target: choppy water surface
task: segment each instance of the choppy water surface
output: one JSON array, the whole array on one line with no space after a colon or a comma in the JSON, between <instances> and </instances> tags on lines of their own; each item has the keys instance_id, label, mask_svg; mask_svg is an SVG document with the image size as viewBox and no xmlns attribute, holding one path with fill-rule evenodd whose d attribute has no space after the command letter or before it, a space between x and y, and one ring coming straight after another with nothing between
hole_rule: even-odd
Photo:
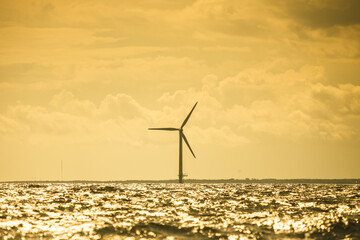
<instances>
[{"instance_id":1,"label":"choppy water surface","mask_svg":"<svg viewBox=\"0 0 360 240\"><path fill-rule=\"evenodd\" d=\"M0 184L0 239L26 238L91 239L254 239L360 239L360 185L309 184L272 184L266 185L252 184L93 184Z\"/></svg>"}]
</instances>

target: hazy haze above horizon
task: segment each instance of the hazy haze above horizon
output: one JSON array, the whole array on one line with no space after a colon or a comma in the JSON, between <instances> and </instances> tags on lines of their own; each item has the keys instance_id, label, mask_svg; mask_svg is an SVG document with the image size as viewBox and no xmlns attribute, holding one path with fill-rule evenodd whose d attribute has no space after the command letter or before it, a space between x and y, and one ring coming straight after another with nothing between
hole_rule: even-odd
<instances>
[{"instance_id":1,"label":"hazy haze above horizon","mask_svg":"<svg viewBox=\"0 0 360 240\"><path fill-rule=\"evenodd\" d=\"M360 14L360 0L333 1L274 1L251 0L247 1L187 0L107 1L71 0L62 1L38 0L0 1L0 180L57 180L61 178L60 167L63 161L63 180L74 180L176 179L178 172L178 136L176 132L147 131L147 127L179 127L195 102L199 102L184 130L197 159L184 147L184 172L191 178L360 178Z\"/></svg>"}]
</instances>

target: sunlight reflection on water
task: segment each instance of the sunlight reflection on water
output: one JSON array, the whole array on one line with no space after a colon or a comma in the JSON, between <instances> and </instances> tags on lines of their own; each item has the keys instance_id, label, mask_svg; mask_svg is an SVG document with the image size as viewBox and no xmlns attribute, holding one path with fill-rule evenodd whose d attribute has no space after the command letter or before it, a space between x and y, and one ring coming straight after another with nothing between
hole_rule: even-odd
<instances>
[{"instance_id":1,"label":"sunlight reflection on water","mask_svg":"<svg viewBox=\"0 0 360 240\"><path fill-rule=\"evenodd\" d=\"M298 239L304 238L311 239L348 238L360 239L360 185L312 184L149 184L0 184L0 239L31 238L84 239L204 239L271 239L275 238Z\"/></svg>"}]
</instances>

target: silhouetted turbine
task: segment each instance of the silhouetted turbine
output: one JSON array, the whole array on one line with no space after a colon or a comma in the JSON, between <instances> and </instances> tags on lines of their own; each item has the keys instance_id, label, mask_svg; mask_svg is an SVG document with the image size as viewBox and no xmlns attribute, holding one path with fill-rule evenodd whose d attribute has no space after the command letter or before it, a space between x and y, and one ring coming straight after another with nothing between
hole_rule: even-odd
<instances>
[{"instance_id":1,"label":"silhouetted turbine","mask_svg":"<svg viewBox=\"0 0 360 240\"><path fill-rule=\"evenodd\" d=\"M197 101L186 118L183 122L180 128L148 128L148 130L155 130L174 131L179 131L179 183L183 183L183 169L182 150L182 141L183 139L194 157L195 159L196 157L190 146L190 145L183 131L183 128L186 124L191 115L197 104Z\"/></svg>"}]
</instances>

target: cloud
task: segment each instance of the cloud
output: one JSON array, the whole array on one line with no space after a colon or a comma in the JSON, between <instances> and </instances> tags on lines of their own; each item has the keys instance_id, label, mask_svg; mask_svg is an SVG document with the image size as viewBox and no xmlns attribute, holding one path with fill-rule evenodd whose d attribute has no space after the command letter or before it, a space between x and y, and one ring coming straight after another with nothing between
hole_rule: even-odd
<instances>
[{"instance_id":1,"label":"cloud","mask_svg":"<svg viewBox=\"0 0 360 240\"><path fill-rule=\"evenodd\" d=\"M35 89L37 95L50 90L54 92L65 89L75 92L80 86L88 92L102 91L102 97L109 93L125 92L141 101L145 101L141 96L149 96L153 99L163 92L202 86L200 80L204 75L213 74L221 78L232 76L246 68L262 69L276 62L273 70L278 72L290 69L297 71L304 65L320 65L327 71L334 70L323 62L332 61L338 66L337 75L345 69L336 63L340 61L358 59L360 55L359 24L333 24L329 27L312 27L304 22L293 11L301 15L303 11L321 12L333 9L345 17L347 12L352 16L353 2L349 1L343 4L326 1L319 3L308 1L299 3L258 1L204 1L200 0L169 3L165 1L149 1L143 4L117 1L95 2L80 1L64 2L40 1L1 2L0 27L2 59L0 59L0 70L1 78L0 91L4 92L15 88L22 92ZM23 100L21 94L11 93L19 99ZM149 88L155 89L147 94Z\"/></svg>"},{"instance_id":2,"label":"cloud","mask_svg":"<svg viewBox=\"0 0 360 240\"><path fill-rule=\"evenodd\" d=\"M358 127L351 122L359 117L359 97L355 74L349 84L336 84L344 80L340 79L327 83L328 66L324 63L332 62L335 66L340 61L353 61L352 69L356 69L356 60L360 55L359 32L359 18L354 12L358 4L355 0L342 3L330 1L271 2L265 1L197 1L146 1L142 3L110 1L102 2L72 1L71 3L46 1L2 2L0 18L3 56L0 67L1 80L0 89L2 97L3 103L1 126L1 131L9 133L15 129L25 129L29 132L56 133L87 132L111 139L111 128L115 129L116 134L140 143L142 134L132 138L130 133L121 135L131 128L146 129L148 125L179 124L195 102L199 101L198 113L190 120L199 125L199 136L208 131L216 138L234 145L252 141L256 134L268 134L286 137L311 137L329 139L343 139L356 135ZM339 68L338 75L344 69ZM227 129L234 131L231 135Z\"/></svg>"},{"instance_id":3,"label":"cloud","mask_svg":"<svg viewBox=\"0 0 360 240\"><path fill-rule=\"evenodd\" d=\"M30 138L37 135L69 136L76 135L73 139L86 141L84 136L91 136L98 141L116 141L135 144L147 144L148 138L147 127L165 126L176 127L180 125L195 102L199 102L196 112L191 118L188 128L194 131L194 138L201 142L208 143L221 141L223 145L234 146L250 143L257 140L257 136L264 134L292 139L307 138L313 138L329 140L339 140L352 138L358 136L359 126L353 123L360 118L360 86L351 84L333 85L325 84L323 73L323 68L316 66L305 66L298 71L290 70L279 73L274 73L270 71L249 69L241 72L234 76L221 79L214 75L205 76L200 87L166 93L158 98L160 109L155 110L141 104L129 95L123 93L109 94L97 103L86 99L78 99L71 91L62 91L54 95L48 106L25 105L20 103L9 108L8 112L1 116L0 130L7 135L25 135ZM165 139L159 139L159 141L165 143Z\"/></svg>"},{"instance_id":4,"label":"cloud","mask_svg":"<svg viewBox=\"0 0 360 240\"><path fill-rule=\"evenodd\" d=\"M64 90L53 97L50 103L50 105L56 109L58 111L69 113L75 115L82 115L89 116L93 115L93 112L97 110L95 104L88 100L82 100L76 99L72 92Z\"/></svg>"},{"instance_id":5,"label":"cloud","mask_svg":"<svg viewBox=\"0 0 360 240\"><path fill-rule=\"evenodd\" d=\"M67 135L73 132L75 133L83 130L85 126L81 123L86 120L82 117L74 116L74 115L62 112L56 112L50 111L46 108L37 106L25 105L19 104L15 106L10 108L8 112L8 116L15 121L16 121L19 126L22 126L14 133L19 135L34 134L46 134L53 135L51 134Z\"/></svg>"},{"instance_id":6,"label":"cloud","mask_svg":"<svg viewBox=\"0 0 360 240\"><path fill-rule=\"evenodd\" d=\"M112 143L116 142L128 145L138 144L146 139L144 132L146 128L146 113L142 107L132 98L124 94L108 95L98 104L93 103L88 100L79 100L70 91L62 91L54 96L47 107L43 107L31 105L18 104L9 108L5 115L0 115L0 129L3 139L10 138L28 142L32 144L49 145L57 143L66 144L70 143L105 142Z\"/></svg>"},{"instance_id":7,"label":"cloud","mask_svg":"<svg viewBox=\"0 0 360 240\"><path fill-rule=\"evenodd\" d=\"M321 107L337 117L341 116L344 117L360 117L360 86L356 86L351 84L342 84L336 87L334 86L326 86L321 84L317 84L313 86L311 94ZM329 113L325 116L330 119Z\"/></svg>"},{"instance_id":8,"label":"cloud","mask_svg":"<svg viewBox=\"0 0 360 240\"><path fill-rule=\"evenodd\" d=\"M360 24L360 18L357 9L359 9L360 5L359 1L354 0L342 1L330 1L332 0L319 1L303 0L294 2L282 1L279 6L285 7L288 11L289 16L292 17L306 25L315 28L323 28L337 26L341 25L344 26Z\"/></svg>"},{"instance_id":9,"label":"cloud","mask_svg":"<svg viewBox=\"0 0 360 240\"><path fill-rule=\"evenodd\" d=\"M134 99L127 95L123 94L118 94L114 96L110 95L106 96L104 100L101 103L98 109L97 114L103 117L108 117L116 118L117 116L126 119L135 119L139 118L144 119L146 118L146 110L135 101Z\"/></svg>"},{"instance_id":10,"label":"cloud","mask_svg":"<svg viewBox=\"0 0 360 240\"><path fill-rule=\"evenodd\" d=\"M314 66L307 66L298 71L290 70L277 74L265 71L251 70L242 72L233 77L226 78L220 81L213 76L207 76L203 81L203 88L198 90L192 89L185 91L177 91L172 94L168 93L159 98L161 102L176 105L180 103L187 103L188 105L198 99L201 107L198 111L198 115L192 121L196 121L196 125L208 127L234 129L235 134L249 138L249 132L269 134L287 138L318 138L331 140L350 138L358 134L358 126L353 126L352 119L359 119L359 86L351 85L344 85L334 86L324 84L322 68Z\"/></svg>"},{"instance_id":11,"label":"cloud","mask_svg":"<svg viewBox=\"0 0 360 240\"><path fill-rule=\"evenodd\" d=\"M24 130L20 124L19 125L18 121L10 117L2 115L0 115L0 130L1 134L0 137L3 137L10 133L10 134L16 132Z\"/></svg>"}]
</instances>

